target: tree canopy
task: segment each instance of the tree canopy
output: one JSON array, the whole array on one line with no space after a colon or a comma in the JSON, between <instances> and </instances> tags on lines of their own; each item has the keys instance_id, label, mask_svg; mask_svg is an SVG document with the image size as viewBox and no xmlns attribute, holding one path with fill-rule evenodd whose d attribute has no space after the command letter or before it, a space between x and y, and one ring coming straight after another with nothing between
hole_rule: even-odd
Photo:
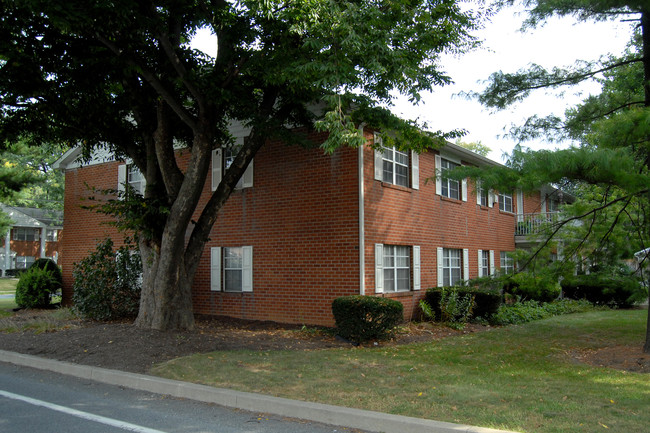
<instances>
[{"instance_id":1,"label":"tree canopy","mask_svg":"<svg viewBox=\"0 0 650 433\"><path fill-rule=\"evenodd\" d=\"M642 0L523 0L523 4L529 8L528 18L524 23L524 28L540 25L553 16L574 16L580 20L610 20L621 19L637 23L627 51L616 55L604 53L597 61L577 59L573 66L548 70L534 64L514 73L499 71L490 76L487 87L477 97L486 106L501 109L523 99L536 90L568 86L595 78L602 86L601 94L587 97L580 105L566 111L564 118L553 116L542 118L533 115L524 125L513 129L513 135L523 141L533 138L543 137L550 141L570 140L573 144L564 149L532 151L520 146L513 151L505 169L497 169L485 174L475 170L468 170L464 173L481 178L486 187L533 190L546 183L554 184L574 192L583 199L567 210L565 224L580 219L583 225L572 233L584 235L579 242L569 243L575 254L587 254L597 262L607 248L619 250L607 252L610 259L629 258L634 251L622 247L620 235L624 230L628 237L627 245L645 249L650 241L650 113L650 4ZM644 350L650 353L650 328L649 324ZM501 4L512 4L514 1L505 1Z\"/></svg>"},{"instance_id":2,"label":"tree canopy","mask_svg":"<svg viewBox=\"0 0 650 433\"><path fill-rule=\"evenodd\" d=\"M424 132L422 125L393 116L389 110L395 89L416 104L422 92L451 81L438 62L441 53L466 51L476 43L469 33L477 27L478 13L462 9L456 0L341 1L335 0L285 1L162 0L145 2L92 0L0 0L0 89L3 107L0 119L0 144L24 140L29 144L58 143L83 146L86 157L97 147L107 148L121 158L130 158L146 177L145 201L162 211L141 220L146 222L140 242L144 266L142 301L136 325L161 329L193 327L190 290L198 261L218 213L252 158L270 137L305 144L296 127L307 127L330 132L321 147L330 152L342 146L359 146L365 143L358 127L361 122L373 128L394 131L384 142L418 150L434 146L453 134ZM228 125L238 121L251 131L194 225L186 245L184 238L207 175L212 148L233 146ZM214 58L191 48L190 41L199 29L208 28L217 37L217 54ZM188 167L181 171L174 157L174 145L185 145L190 153Z\"/></svg>"}]
</instances>

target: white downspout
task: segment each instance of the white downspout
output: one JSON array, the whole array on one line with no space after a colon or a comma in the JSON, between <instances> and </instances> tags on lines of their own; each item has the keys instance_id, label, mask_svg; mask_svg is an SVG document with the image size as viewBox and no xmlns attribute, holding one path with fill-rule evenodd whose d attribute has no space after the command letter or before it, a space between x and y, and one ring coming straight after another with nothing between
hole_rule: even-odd
<instances>
[{"instance_id":1,"label":"white downspout","mask_svg":"<svg viewBox=\"0 0 650 433\"><path fill-rule=\"evenodd\" d=\"M5 248L4 267L2 276L6 278L6 271L10 269L11 267L11 257L10 236L11 230L10 228L7 232L5 239Z\"/></svg>"},{"instance_id":2,"label":"white downspout","mask_svg":"<svg viewBox=\"0 0 650 433\"><path fill-rule=\"evenodd\" d=\"M364 158L365 142L364 145L358 147L358 193L359 207L358 211L359 221L359 239L358 243L359 251L359 291L360 295L365 295L365 228L364 189ZM363 129L365 124L362 123L359 127L360 132L363 136Z\"/></svg>"},{"instance_id":3,"label":"white downspout","mask_svg":"<svg viewBox=\"0 0 650 433\"><path fill-rule=\"evenodd\" d=\"M45 257L46 247L46 229L45 227L41 227L40 236L40 258L44 258Z\"/></svg>"}]
</instances>

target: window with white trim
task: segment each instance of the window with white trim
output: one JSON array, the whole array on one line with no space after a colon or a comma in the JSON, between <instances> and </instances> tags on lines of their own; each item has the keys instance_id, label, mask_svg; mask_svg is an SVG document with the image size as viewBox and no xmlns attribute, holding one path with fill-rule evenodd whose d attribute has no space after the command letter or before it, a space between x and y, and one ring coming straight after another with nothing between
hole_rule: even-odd
<instances>
[{"instance_id":1,"label":"window with white trim","mask_svg":"<svg viewBox=\"0 0 650 433\"><path fill-rule=\"evenodd\" d=\"M145 186L145 180L144 176L138 167L134 164L127 164L127 184L137 193L144 196Z\"/></svg>"},{"instance_id":2,"label":"window with white trim","mask_svg":"<svg viewBox=\"0 0 650 433\"><path fill-rule=\"evenodd\" d=\"M241 247L215 247L211 248L211 290L215 291L236 292L249 292L253 290L252 281L252 246L245 246Z\"/></svg>"},{"instance_id":3,"label":"window with white trim","mask_svg":"<svg viewBox=\"0 0 650 433\"><path fill-rule=\"evenodd\" d=\"M16 264L15 268L18 269L28 269L35 261L35 257L31 256L16 256L15 261L16 259Z\"/></svg>"},{"instance_id":4,"label":"window with white trim","mask_svg":"<svg viewBox=\"0 0 650 433\"><path fill-rule=\"evenodd\" d=\"M460 161L454 161L439 155L435 155L436 173L436 194L445 197L457 200L467 201L467 180L463 179L460 181L452 179L445 179L444 176L445 172L452 170L457 167L461 166Z\"/></svg>"},{"instance_id":5,"label":"window with white trim","mask_svg":"<svg viewBox=\"0 0 650 433\"><path fill-rule=\"evenodd\" d=\"M13 240L20 241L35 241L40 239L39 234L39 229L31 228L19 227L13 228Z\"/></svg>"},{"instance_id":6,"label":"window with white trim","mask_svg":"<svg viewBox=\"0 0 650 433\"><path fill-rule=\"evenodd\" d=\"M500 192L498 196L499 210L512 213L513 211L513 198L512 194L504 193Z\"/></svg>"},{"instance_id":7,"label":"window with white trim","mask_svg":"<svg viewBox=\"0 0 650 433\"><path fill-rule=\"evenodd\" d=\"M460 183L458 180L441 178L441 195L448 198L457 199L457 200L461 198L460 189ZM441 174L452 170L461 165L441 157Z\"/></svg>"},{"instance_id":8,"label":"window with white trim","mask_svg":"<svg viewBox=\"0 0 650 433\"><path fill-rule=\"evenodd\" d=\"M514 273L515 268L514 265L514 259L510 256L508 252L501 251L500 254L500 258L501 270L503 274L510 274Z\"/></svg>"},{"instance_id":9,"label":"window with white trim","mask_svg":"<svg viewBox=\"0 0 650 433\"><path fill-rule=\"evenodd\" d=\"M443 277L442 275L443 286L453 286L459 283L462 279L462 249L455 249L443 248L443 261L442 265Z\"/></svg>"},{"instance_id":10,"label":"window with white trim","mask_svg":"<svg viewBox=\"0 0 650 433\"><path fill-rule=\"evenodd\" d=\"M487 276L491 274L490 269L490 252L487 250L478 250L479 270L479 277Z\"/></svg>"},{"instance_id":11,"label":"window with white trim","mask_svg":"<svg viewBox=\"0 0 650 433\"><path fill-rule=\"evenodd\" d=\"M216 190L226 170L230 167L244 143L244 138L241 137L236 139L235 145L224 148L217 148L212 151L212 191ZM251 160L248 166L242 175L235 187L235 189L240 189L253 187L253 166L254 160Z\"/></svg>"},{"instance_id":12,"label":"window with white trim","mask_svg":"<svg viewBox=\"0 0 650 433\"><path fill-rule=\"evenodd\" d=\"M382 140L380 136L375 133L375 179L390 184L419 189L419 154L413 151L403 151L399 150L394 147L386 147L382 146Z\"/></svg>"},{"instance_id":13,"label":"window with white trim","mask_svg":"<svg viewBox=\"0 0 650 433\"><path fill-rule=\"evenodd\" d=\"M58 230L56 229L46 229L46 241L50 242L54 242L58 241Z\"/></svg>"},{"instance_id":14,"label":"window with white trim","mask_svg":"<svg viewBox=\"0 0 650 433\"><path fill-rule=\"evenodd\" d=\"M420 290L420 246L391 245L375 244L375 262L376 266L375 281L375 290L377 293L388 292L396 292L414 290Z\"/></svg>"},{"instance_id":15,"label":"window with white trim","mask_svg":"<svg viewBox=\"0 0 650 433\"><path fill-rule=\"evenodd\" d=\"M491 206L491 205L489 197L489 191L481 186L480 182L476 181L476 186L477 204L481 206L486 206L484 207Z\"/></svg>"}]
</instances>

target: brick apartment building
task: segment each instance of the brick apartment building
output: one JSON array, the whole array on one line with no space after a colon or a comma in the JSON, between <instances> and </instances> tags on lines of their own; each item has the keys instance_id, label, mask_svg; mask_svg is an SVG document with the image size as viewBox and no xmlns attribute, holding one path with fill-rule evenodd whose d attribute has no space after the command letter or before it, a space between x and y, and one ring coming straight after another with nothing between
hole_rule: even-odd
<instances>
[{"instance_id":1,"label":"brick apartment building","mask_svg":"<svg viewBox=\"0 0 650 433\"><path fill-rule=\"evenodd\" d=\"M498 164L451 143L441 150L419 154L391 149L379 153L368 146L360 149L344 148L326 156L318 147L310 150L269 141L258 153L219 215L199 265L193 288L194 313L301 324L332 325L331 301L337 297L354 294L382 296L399 300L404 304L406 319L417 313L417 305L426 288L453 284L459 281L493 273L498 268L513 269L513 262L505 255L517 247L515 232L517 222L525 221L526 215L546 212L547 202L545 192L525 196L516 192L500 193L476 190L471 182L433 180L436 172L461 164L484 166ZM81 208L90 192L87 185L102 189L116 189L121 182L127 181L136 188L143 188L142 177L123 162L97 154L93 161L82 165L76 161L79 150L70 150L56 165L66 173L64 239L62 245L62 263L64 282L64 299L71 299L72 264L82 259L107 235L117 242L120 237L114 228L104 224L108 218ZM212 175L204 185L203 204L217 184L230 157L219 149L213 152ZM248 133L238 129L232 133L242 141ZM365 133L369 145L375 138L370 130ZM188 157L181 149L177 155L181 162ZM314 133L311 139L321 142L324 136Z\"/></svg>"},{"instance_id":2,"label":"brick apartment building","mask_svg":"<svg viewBox=\"0 0 650 433\"><path fill-rule=\"evenodd\" d=\"M61 211L42 209L9 206L0 204L0 210L9 216L13 223L3 240L0 250L0 271L3 276L13 275L17 270L27 269L37 258L50 258L59 263L61 231L63 227L63 215Z\"/></svg>"}]
</instances>

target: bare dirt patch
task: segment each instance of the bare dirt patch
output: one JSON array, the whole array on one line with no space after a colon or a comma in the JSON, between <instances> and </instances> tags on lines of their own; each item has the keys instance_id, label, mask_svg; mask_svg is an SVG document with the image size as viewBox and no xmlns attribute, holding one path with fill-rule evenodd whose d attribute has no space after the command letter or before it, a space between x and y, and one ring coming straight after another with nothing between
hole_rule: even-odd
<instances>
[{"instance_id":1,"label":"bare dirt patch","mask_svg":"<svg viewBox=\"0 0 650 433\"><path fill-rule=\"evenodd\" d=\"M47 332L31 329L6 333L0 332L0 349L81 364L145 374L155 364L186 355L223 350L311 350L340 347L350 347L350 343L336 337L325 329L310 328L260 321L248 321L219 317L197 317L196 330L181 332L167 332L138 329L128 321L102 323L79 319L49 319L50 311L27 310L17 312L10 318L0 319L5 325L9 320L17 326L45 317L59 330ZM570 354L576 361L593 365L638 372L650 372L650 355L642 353L639 346L618 346L594 351L575 351ZM440 325L428 323L403 325L390 341L371 342L370 345L393 345L433 341L460 334L486 331L492 328L481 325L469 325L461 332Z\"/></svg>"}]
</instances>

